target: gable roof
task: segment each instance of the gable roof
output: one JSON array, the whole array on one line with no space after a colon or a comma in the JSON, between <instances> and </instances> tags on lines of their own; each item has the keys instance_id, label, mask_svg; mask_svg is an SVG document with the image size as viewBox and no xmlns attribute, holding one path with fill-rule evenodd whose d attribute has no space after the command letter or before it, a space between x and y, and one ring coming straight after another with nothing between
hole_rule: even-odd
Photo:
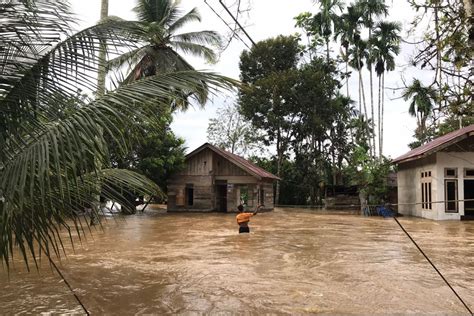
<instances>
[{"instance_id":1,"label":"gable roof","mask_svg":"<svg viewBox=\"0 0 474 316\"><path fill-rule=\"evenodd\" d=\"M437 138L432 141L410 151L403 155L396 158L391 162L395 163L400 163L413 160L419 159L427 156L441 150L470 136L474 135L474 124L452 132L445 135Z\"/></svg>"},{"instance_id":2,"label":"gable roof","mask_svg":"<svg viewBox=\"0 0 474 316\"><path fill-rule=\"evenodd\" d=\"M277 180L281 180L280 178L265 170L261 168L249 161L239 156L219 148L215 146L208 143L207 142L193 151L186 155L186 160L198 153L207 148L211 150L217 154L230 161L236 165L250 174L259 178L272 179Z\"/></svg>"}]
</instances>

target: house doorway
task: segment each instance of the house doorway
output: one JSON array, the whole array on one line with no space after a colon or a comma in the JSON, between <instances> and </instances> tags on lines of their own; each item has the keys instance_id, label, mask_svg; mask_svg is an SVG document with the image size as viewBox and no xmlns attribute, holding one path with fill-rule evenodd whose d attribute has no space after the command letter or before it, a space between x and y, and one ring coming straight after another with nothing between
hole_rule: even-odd
<instances>
[{"instance_id":1,"label":"house doorway","mask_svg":"<svg viewBox=\"0 0 474 316\"><path fill-rule=\"evenodd\" d=\"M464 180L464 200L474 200L474 180ZM474 216L474 201L465 201L464 204L464 215L469 216Z\"/></svg>"},{"instance_id":2,"label":"house doorway","mask_svg":"<svg viewBox=\"0 0 474 316\"><path fill-rule=\"evenodd\" d=\"M224 184L217 184L216 187L216 210L219 212L227 212L227 185L226 183Z\"/></svg>"}]
</instances>

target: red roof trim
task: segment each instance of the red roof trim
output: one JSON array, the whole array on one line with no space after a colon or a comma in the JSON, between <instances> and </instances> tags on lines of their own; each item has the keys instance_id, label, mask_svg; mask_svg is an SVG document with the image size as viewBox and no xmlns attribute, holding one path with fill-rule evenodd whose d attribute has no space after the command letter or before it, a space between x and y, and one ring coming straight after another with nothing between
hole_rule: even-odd
<instances>
[{"instance_id":1,"label":"red roof trim","mask_svg":"<svg viewBox=\"0 0 474 316\"><path fill-rule=\"evenodd\" d=\"M261 168L249 161L239 156L226 151L208 143L207 142L193 151L186 155L186 159L188 159L201 151L206 148L210 149L221 156L229 160L238 166L251 174L260 178L265 178L270 179L281 180L280 178L265 170Z\"/></svg>"},{"instance_id":2,"label":"red roof trim","mask_svg":"<svg viewBox=\"0 0 474 316\"><path fill-rule=\"evenodd\" d=\"M430 142L412 150L403 155L396 158L391 161L394 163L399 163L419 159L438 151L442 149L467 137L471 136L474 131L474 124L452 132L437 138Z\"/></svg>"}]
</instances>

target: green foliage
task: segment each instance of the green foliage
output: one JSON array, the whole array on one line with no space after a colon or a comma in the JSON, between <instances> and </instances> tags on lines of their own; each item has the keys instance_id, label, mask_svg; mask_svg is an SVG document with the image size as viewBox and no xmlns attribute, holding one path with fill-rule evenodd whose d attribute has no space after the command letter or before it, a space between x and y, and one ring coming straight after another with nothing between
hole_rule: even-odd
<instances>
[{"instance_id":1,"label":"green foliage","mask_svg":"<svg viewBox=\"0 0 474 316\"><path fill-rule=\"evenodd\" d=\"M128 128L130 140L130 146L125 154L120 151L117 147L112 147L110 150L111 163L113 167L132 170L144 175L156 183L165 191L167 180L170 176L184 167L185 149L184 144L184 140L176 137L170 128L172 117L170 109L166 104L156 108L155 114L158 118L152 120L135 118L128 123L135 128ZM139 130L135 127L139 126Z\"/></svg>"},{"instance_id":2,"label":"green foliage","mask_svg":"<svg viewBox=\"0 0 474 316\"><path fill-rule=\"evenodd\" d=\"M227 105L217 110L217 117L209 119L209 122L207 131L208 137L208 141L212 144L230 152L241 156L245 156L249 153L253 153L258 152L263 153L264 151L263 145L260 140L261 138L261 132L258 130L247 120L240 114L238 106L234 104L232 105Z\"/></svg>"},{"instance_id":3,"label":"green foliage","mask_svg":"<svg viewBox=\"0 0 474 316\"><path fill-rule=\"evenodd\" d=\"M388 175L393 169L392 165L389 159L382 157L382 159L375 159L371 158L366 149L362 147L358 146L354 150L346 171L349 174L352 184L359 186L359 191L368 198L368 203L374 205L374 204L378 205L387 201L388 187Z\"/></svg>"},{"instance_id":4,"label":"green foliage","mask_svg":"<svg viewBox=\"0 0 474 316\"><path fill-rule=\"evenodd\" d=\"M304 169L300 167L295 160L284 159L281 164L281 176L282 180L280 183L281 191L285 193L281 195L279 203L281 205L305 205L310 203L310 187L302 181L305 175ZM256 156L250 158L250 160L260 167L272 173L277 174L277 159L274 157L270 159L269 158L255 157Z\"/></svg>"},{"instance_id":5,"label":"green foliage","mask_svg":"<svg viewBox=\"0 0 474 316\"><path fill-rule=\"evenodd\" d=\"M37 0L0 4L2 15L2 26L0 32L0 258L9 267L13 251L19 250L27 263L29 253L35 262L39 254L60 256L65 232L69 232L72 242L72 229L80 236L84 233L81 212L95 205L99 195L126 205L128 192L160 196L161 192L157 185L145 177L129 170L110 169L109 151L113 145L125 154L131 143L127 136L132 118L139 120L159 121L156 110L161 106L169 106L169 100L187 101L181 91L201 91L205 85L230 89L236 82L213 74L190 71L164 73L128 84L93 100L78 98L78 91L96 91L97 55L105 40L109 49L116 51L133 49L143 34L141 28L125 27L112 19L72 35L67 22L71 20L66 3Z\"/></svg>"},{"instance_id":6,"label":"green foliage","mask_svg":"<svg viewBox=\"0 0 474 316\"><path fill-rule=\"evenodd\" d=\"M412 22L412 29L423 27L423 43L417 47L417 53L413 56L412 64L423 69L433 70L433 79L430 86L436 95L434 102L437 106L433 107L433 135L443 134L445 119L450 126L457 121L457 129L470 123L474 114L472 58L474 49L473 44L474 28L471 17L467 16L463 0L409 0L410 5L419 13Z\"/></svg>"},{"instance_id":7,"label":"green foliage","mask_svg":"<svg viewBox=\"0 0 474 316\"><path fill-rule=\"evenodd\" d=\"M194 8L183 14L182 10L179 5L180 1L170 0L139 0L134 10L138 16L138 21L125 21L114 17L116 23L125 28L137 28L141 31L140 46L128 51L109 61L106 68L115 71L118 83L128 83L138 79L159 73L176 71L195 70L180 54L186 54L199 57L211 63L218 60L214 49L221 46L221 37L217 32L208 30L184 32L179 32L190 23L202 21L198 10ZM205 105L208 95L208 86L198 91L181 91L184 96L193 95L199 104ZM183 102L176 104L182 107L187 108L189 102ZM126 74L123 78L122 70L126 70Z\"/></svg>"},{"instance_id":8,"label":"green foliage","mask_svg":"<svg viewBox=\"0 0 474 316\"><path fill-rule=\"evenodd\" d=\"M239 102L243 114L257 128L265 132L264 143L276 145L275 173L283 178L276 190L277 198L280 186L286 190L277 203L320 203L324 193L324 185L335 184L341 179L341 170L350 150L348 125L355 114L351 106L351 100L338 94L340 83L337 77L339 73L333 63L320 58L314 58L311 62L298 66L297 62L299 51L297 39L290 37L285 38L280 36L257 44L251 52L242 54L241 63L242 77L249 85L240 89ZM288 199L288 191L293 191L290 185L297 185L299 193ZM290 153L294 156L294 161L287 160ZM284 175L284 168L288 168L291 172ZM280 60L280 56L286 56L284 60ZM284 178L289 177L291 182ZM273 60L269 65L268 60Z\"/></svg>"}]
</instances>

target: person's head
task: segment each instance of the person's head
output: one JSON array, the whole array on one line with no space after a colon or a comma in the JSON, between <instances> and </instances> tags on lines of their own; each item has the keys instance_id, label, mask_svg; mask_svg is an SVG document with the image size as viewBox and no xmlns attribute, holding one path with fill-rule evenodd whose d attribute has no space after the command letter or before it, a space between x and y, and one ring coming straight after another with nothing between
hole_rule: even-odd
<instances>
[{"instance_id":1,"label":"person's head","mask_svg":"<svg viewBox=\"0 0 474 316\"><path fill-rule=\"evenodd\" d=\"M244 210L243 204L242 206L240 203L240 206L239 204L237 208L239 212L243 212Z\"/></svg>"}]
</instances>

